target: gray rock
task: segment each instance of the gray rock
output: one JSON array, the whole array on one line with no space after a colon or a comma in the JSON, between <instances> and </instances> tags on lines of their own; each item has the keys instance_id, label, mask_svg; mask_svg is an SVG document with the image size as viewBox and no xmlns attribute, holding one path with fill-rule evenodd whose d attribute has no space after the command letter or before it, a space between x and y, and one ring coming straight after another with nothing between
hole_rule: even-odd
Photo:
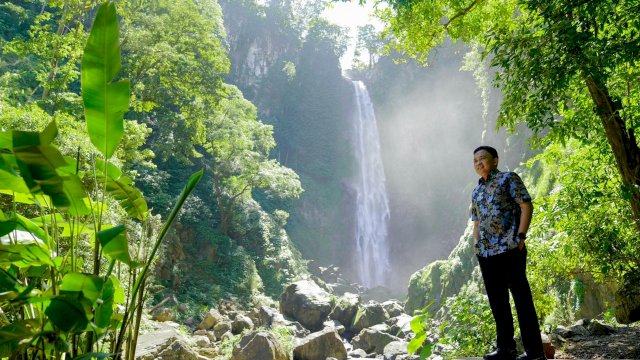
<instances>
[{"instance_id":1,"label":"gray rock","mask_svg":"<svg viewBox=\"0 0 640 360\"><path fill-rule=\"evenodd\" d=\"M413 334L410 325L412 318L410 315L404 313L388 320L387 320L386 324L390 326L388 333L406 339L411 334Z\"/></svg>"},{"instance_id":2,"label":"gray rock","mask_svg":"<svg viewBox=\"0 0 640 360\"><path fill-rule=\"evenodd\" d=\"M158 354L171 346L171 344L179 340L184 340L175 328L164 322L159 329L140 335L136 347L135 358L141 360L147 360L156 359Z\"/></svg>"},{"instance_id":3,"label":"gray rock","mask_svg":"<svg viewBox=\"0 0 640 360\"><path fill-rule=\"evenodd\" d=\"M177 331L177 324L165 322L159 329L146 333L140 336L136 347L135 360L200 360L201 358L199 354L187 344L187 342Z\"/></svg>"},{"instance_id":4,"label":"gray rock","mask_svg":"<svg viewBox=\"0 0 640 360\"><path fill-rule=\"evenodd\" d=\"M345 331L345 326L337 320L328 320L323 323L324 329L335 329L339 335L342 335Z\"/></svg>"},{"instance_id":5,"label":"gray rock","mask_svg":"<svg viewBox=\"0 0 640 360\"><path fill-rule=\"evenodd\" d=\"M595 320L592 320L588 326L587 328L589 332L593 335L601 336L604 335L608 335L615 332L615 329L611 326L604 324L599 321Z\"/></svg>"},{"instance_id":6,"label":"gray rock","mask_svg":"<svg viewBox=\"0 0 640 360\"><path fill-rule=\"evenodd\" d=\"M211 340L205 335L194 335L192 339L198 347L204 348L206 347L210 347L211 345Z\"/></svg>"},{"instance_id":7,"label":"gray rock","mask_svg":"<svg viewBox=\"0 0 640 360\"><path fill-rule=\"evenodd\" d=\"M228 331L221 335L220 340L223 341L228 341L234 338L234 336L231 331Z\"/></svg>"},{"instance_id":8,"label":"gray rock","mask_svg":"<svg viewBox=\"0 0 640 360\"><path fill-rule=\"evenodd\" d=\"M296 320L309 330L314 331L322 329L324 322L332 309L329 294L314 282L309 280L301 280L288 286L284 293L281 294L279 301L280 311L283 315L288 316Z\"/></svg>"},{"instance_id":9,"label":"gray rock","mask_svg":"<svg viewBox=\"0 0 640 360\"><path fill-rule=\"evenodd\" d=\"M616 294L615 306L614 313L617 321L624 324L629 324L640 320L640 269L636 269L635 271L631 271L624 276L623 282Z\"/></svg>"},{"instance_id":10,"label":"gray rock","mask_svg":"<svg viewBox=\"0 0 640 360\"><path fill-rule=\"evenodd\" d=\"M358 311L358 309L361 300L359 295L352 293L347 292L342 296L337 299L335 306L330 314L330 318L338 321L345 325L347 329L351 328L354 320Z\"/></svg>"},{"instance_id":11,"label":"gray rock","mask_svg":"<svg viewBox=\"0 0 640 360\"><path fill-rule=\"evenodd\" d=\"M176 317L174 312L172 309L168 308L161 307L154 310L151 314L151 319L155 321L162 322L171 321L175 321Z\"/></svg>"},{"instance_id":12,"label":"gray rock","mask_svg":"<svg viewBox=\"0 0 640 360\"><path fill-rule=\"evenodd\" d=\"M362 349L368 353L374 352L378 354L382 355L386 345L393 341L402 341L399 338L389 334L368 328L361 331L357 336L353 338L352 345L356 348Z\"/></svg>"},{"instance_id":13,"label":"gray rock","mask_svg":"<svg viewBox=\"0 0 640 360\"><path fill-rule=\"evenodd\" d=\"M252 320L248 317L244 315L237 315L233 321L232 324L232 333L235 335L242 333L245 330L252 330L254 327Z\"/></svg>"},{"instance_id":14,"label":"gray rock","mask_svg":"<svg viewBox=\"0 0 640 360\"><path fill-rule=\"evenodd\" d=\"M589 332L584 326L578 325L574 325L569 327L558 326L553 332L554 333L565 339L567 339L578 336L588 336Z\"/></svg>"},{"instance_id":15,"label":"gray rock","mask_svg":"<svg viewBox=\"0 0 640 360\"><path fill-rule=\"evenodd\" d=\"M231 331L232 327L231 323L226 321L224 322L220 322L216 324L213 328L213 331L216 339L222 339L222 335L226 333Z\"/></svg>"},{"instance_id":16,"label":"gray rock","mask_svg":"<svg viewBox=\"0 0 640 360\"><path fill-rule=\"evenodd\" d=\"M347 360L347 352L345 347L337 332L333 329L325 329L321 331L313 333L298 341L297 345L294 347L293 354L294 360L324 360L331 357L341 360Z\"/></svg>"},{"instance_id":17,"label":"gray rock","mask_svg":"<svg viewBox=\"0 0 640 360\"><path fill-rule=\"evenodd\" d=\"M390 300L386 301L381 304L390 317L395 317L400 315L404 313L404 307L400 301L396 300Z\"/></svg>"},{"instance_id":18,"label":"gray rock","mask_svg":"<svg viewBox=\"0 0 640 360\"><path fill-rule=\"evenodd\" d=\"M272 333L264 332L252 332L242 337L239 343L235 345L232 354L231 360L289 360L288 354L285 351L283 346Z\"/></svg>"},{"instance_id":19,"label":"gray rock","mask_svg":"<svg viewBox=\"0 0 640 360\"><path fill-rule=\"evenodd\" d=\"M367 353L362 349L356 349L348 353L348 357L351 358L365 358L367 357Z\"/></svg>"},{"instance_id":20,"label":"gray rock","mask_svg":"<svg viewBox=\"0 0 640 360\"><path fill-rule=\"evenodd\" d=\"M353 328L357 331L379 324L383 323L390 318L386 311L384 309L382 305L378 303L370 303L365 305L360 308L360 312L356 318L354 322Z\"/></svg>"},{"instance_id":21,"label":"gray rock","mask_svg":"<svg viewBox=\"0 0 640 360\"><path fill-rule=\"evenodd\" d=\"M199 354L194 350L183 340L177 340L168 347L159 352L154 359L161 360L200 360Z\"/></svg>"},{"instance_id":22,"label":"gray rock","mask_svg":"<svg viewBox=\"0 0 640 360\"><path fill-rule=\"evenodd\" d=\"M281 325L285 325L286 321L281 313L277 310L267 306L261 306L258 310L258 315L259 321L258 323L262 326L267 327L271 327Z\"/></svg>"},{"instance_id":23,"label":"gray rock","mask_svg":"<svg viewBox=\"0 0 640 360\"><path fill-rule=\"evenodd\" d=\"M407 348L408 343L404 341L392 341L385 346L383 352L384 360L397 360L399 356L409 355Z\"/></svg>"},{"instance_id":24,"label":"gray rock","mask_svg":"<svg viewBox=\"0 0 640 360\"><path fill-rule=\"evenodd\" d=\"M215 325L223 321L224 321L224 316L222 316L216 309L212 309L205 313L203 320L200 323L197 328L203 330L208 330L214 328Z\"/></svg>"}]
</instances>

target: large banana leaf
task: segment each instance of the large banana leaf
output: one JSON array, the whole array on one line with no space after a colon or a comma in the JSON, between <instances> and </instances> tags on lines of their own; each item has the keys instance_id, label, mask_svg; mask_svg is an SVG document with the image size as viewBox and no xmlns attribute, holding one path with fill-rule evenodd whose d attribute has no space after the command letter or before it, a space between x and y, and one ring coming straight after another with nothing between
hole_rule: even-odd
<instances>
[{"instance_id":1,"label":"large banana leaf","mask_svg":"<svg viewBox=\"0 0 640 360\"><path fill-rule=\"evenodd\" d=\"M70 202L64 190L63 182L64 180L55 169L68 165L59 150L49 144L57 132L56 124L53 120L42 133L22 131L12 131L13 141L13 150L21 176L32 194L41 192L49 196L54 206L62 208L68 207Z\"/></svg>"},{"instance_id":2,"label":"large banana leaf","mask_svg":"<svg viewBox=\"0 0 640 360\"><path fill-rule=\"evenodd\" d=\"M114 3L107 1L101 5L95 18L87 44L84 50L81 71L81 86L88 132L92 142L106 158L110 158L113 154L123 135L124 131L123 117L129 106L129 84L128 80L113 81L121 68L120 55L118 22Z\"/></svg>"}]
</instances>

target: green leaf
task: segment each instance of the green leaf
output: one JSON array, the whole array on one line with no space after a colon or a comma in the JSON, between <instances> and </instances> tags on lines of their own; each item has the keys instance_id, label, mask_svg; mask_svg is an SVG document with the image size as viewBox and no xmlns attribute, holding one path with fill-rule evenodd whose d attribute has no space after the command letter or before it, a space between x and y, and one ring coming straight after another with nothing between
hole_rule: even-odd
<instances>
[{"instance_id":1,"label":"green leaf","mask_svg":"<svg viewBox=\"0 0 640 360\"><path fill-rule=\"evenodd\" d=\"M30 344L31 340L38 333L39 327L39 323L35 320L17 320L6 326L0 328L0 358L11 357L12 355Z\"/></svg>"},{"instance_id":2,"label":"green leaf","mask_svg":"<svg viewBox=\"0 0 640 360\"><path fill-rule=\"evenodd\" d=\"M104 254L109 258L113 260L118 260L128 265L132 263L129 253L127 238L124 235L125 225L118 225L118 226L103 230L97 233L96 235L103 249Z\"/></svg>"},{"instance_id":3,"label":"green leaf","mask_svg":"<svg viewBox=\"0 0 640 360\"><path fill-rule=\"evenodd\" d=\"M51 246L49 237L46 232L35 223L29 219L19 214L10 214L13 216L15 215L14 221L16 221L18 225L16 228L25 230L33 235L33 240L39 243L43 246L46 246L48 251Z\"/></svg>"},{"instance_id":4,"label":"green leaf","mask_svg":"<svg viewBox=\"0 0 640 360\"><path fill-rule=\"evenodd\" d=\"M44 231L27 219L18 214L10 220L2 223L2 228L10 231L2 237L0 243L0 264L15 265L20 267L48 265L53 266L54 264L50 256L49 247L47 243L49 239Z\"/></svg>"},{"instance_id":5,"label":"green leaf","mask_svg":"<svg viewBox=\"0 0 640 360\"><path fill-rule=\"evenodd\" d=\"M41 141L49 141L55 130L55 122L51 122L42 134L37 133L18 131L13 131L14 149L13 149L21 175L31 192L35 194L41 192L51 197L53 205L60 208L65 208L70 205L70 201L65 193L63 183L64 179L55 169L67 166L66 161L58 149L53 146L46 144L41 144Z\"/></svg>"},{"instance_id":6,"label":"green leaf","mask_svg":"<svg viewBox=\"0 0 640 360\"><path fill-rule=\"evenodd\" d=\"M102 278L96 275L81 273L69 273L64 276L60 285L60 293L73 295L77 293L81 293L83 298L91 302L91 304L95 304L100 296L104 282Z\"/></svg>"},{"instance_id":7,"label":"green leaf","mask_svg":"<svg viewBox=\"0 0 640 360\"><path fill-rule=\"evenodd\" d=\"M427 318L427 315L423 314L424 315L420 315L413 317L410 323L411 330L415 333L424 332L424 328L425 328L423 321Z\"/></svg>"},{"instance_id":8,"label":"green leaf","mask_svg":"<svg viewBox=\"0 0 640 360\"><path fill-rule=\"evenodd\" d=\"M433 348L434 344L432 343L428 343L430 344L426 344L422 349L420 353L420 359L423 360L430 356L432 353Z\"/></svg>"},{"instance_id":9,"label":"green leaf","mask_svg":"<svg viewBox=\"0 0 640 360\"><path fill-rule=\"evenodd\" d=\"M134 185L133 180L125 176L114 166L107 169L108 176L105 178L102 174L98 174L98 182L106 182L106 191L115 198L127 213L130 216L142 221L146 219L148 215L148 206L142 194ZM97 167L99 166L99 162L97 162ZM99 169L103 169L103 167L99 167Z\"/></svg>"},{"instance_id":10,"label":"green leaf","mask_svg":"<svg viewBox=\"0 0 640 360\"><path fill-rule=\"evenodd\" d=\"M101 300L96 307L94 317L94 323L98 328L105 329L109 326L111 322L111 318L113 314L113 309L115 298L116 290L115 285L111 276L105 283L100 296Z\"/></svg>"},{"instance_id":11,"label":"green leaf","mask_svg":"<svg viewBox=\"0 0 640 360\"><path fill-rule=\"evenodd\" d=\"M0 131L0 149L6 149L11 150L13 147L13 138L12 131Z\"/></svg>"},{"instance_id":12,"label":"green leaf","mask_svg":"<svg viewBox=\"0 0 640 360\"><path fill-rule=\"evenodd\" d=\"M65 177L63 184L63 189L68 198L70 203L67 209L70 215L75 216L81 216L90 214L90 209L86 205L84 200L87 196L79 176L72 174Z\"/></svg>"},{"instance_id":13,"label":"green leaf","mask_svg":"<svg viewBox=\"0 0 640 360\"><path fill-rule=\"evenodd\" d=\"M24 181L16 171L18 167L16 159L13 154L0 154L0 187L4 189L10 190L16 192L29 194L29 189Z\"/></svg>"},{"instance_id":14,"label":"green leaf","mask_svg":"<svg viewBox=\"0 0 640 360\"><path fill-rule=\"evenodd\" d=\"M106 158L110 158L121 140L124 133L124 126L123 117L129 106L129 84L128 80L113 81L121 68L120 57L118 22L114 3L107 1L100 6L94 21L84 52L81 69L81 83L87 128L91 141Z\"/></svg>"},{"instance_id":15,"label":"green leaf","mask_svg":"<svg viewBox=\"0 0 640 360\"><path fill-rule=\"evenodd\" d=\"M427 333L423 333L422 335L417 336L410 341L407 347L409 354L415 354L418 349L422 346L425 341L427 337Z\"/></svg>"},{"instance_id":16,"label":"green leaf","mask_svg":"<svg viewBox=\"0 0 640 360\"><path fill-rule=\"evenodd\" d=\"M65 332L76 332L85 330L89 323L88 314L91 314L91 308L85 299L83 299L81 293L76 293L73 295L60 295L51 299L50 304L45 308L45 313L53 325Z\"/></svg>"}]
</instances>

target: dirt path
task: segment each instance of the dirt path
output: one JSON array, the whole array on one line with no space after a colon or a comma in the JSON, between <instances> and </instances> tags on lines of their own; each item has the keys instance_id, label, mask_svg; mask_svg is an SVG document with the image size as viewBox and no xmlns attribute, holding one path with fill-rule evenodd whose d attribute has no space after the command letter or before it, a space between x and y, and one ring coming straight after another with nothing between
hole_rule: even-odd
<instances>
[{"instance_id":1,"label":"dirt path","mask_svg":"<svg viewBox=\"0 0 640 360\"><path fill-rule=\"evenodd\" d=\"M616 328L616 332L609 335L595 336L581 336L568 339L566 343L556 347L556 359L640 359L640 326L622 326Z\"/></svg>"}]
</instances>

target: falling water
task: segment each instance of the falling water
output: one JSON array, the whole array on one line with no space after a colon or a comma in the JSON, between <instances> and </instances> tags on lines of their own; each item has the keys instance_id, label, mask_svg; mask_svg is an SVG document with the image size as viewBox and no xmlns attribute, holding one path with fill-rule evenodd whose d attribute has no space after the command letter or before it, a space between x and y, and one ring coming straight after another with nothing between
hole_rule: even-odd
<instances>
[{"instance_id":1,"label":"falling water","mask_svg":"<svg viewBox=\"0 0 640 360\"><path fill-rule=\"evenodd\" d=\"M361 81L354 81L356 111L354 116L356 140L356 157L359 173L355 183L357 195L356 226L356 240L357 252L355 257L360 280L365 287L372 287L385 284L390 267L389 262L389 245L387 241L387 230L390 213L385 185L385 175L380 150L379 136L373 107L367 89Z\"/></svg>"}]
</instances>

